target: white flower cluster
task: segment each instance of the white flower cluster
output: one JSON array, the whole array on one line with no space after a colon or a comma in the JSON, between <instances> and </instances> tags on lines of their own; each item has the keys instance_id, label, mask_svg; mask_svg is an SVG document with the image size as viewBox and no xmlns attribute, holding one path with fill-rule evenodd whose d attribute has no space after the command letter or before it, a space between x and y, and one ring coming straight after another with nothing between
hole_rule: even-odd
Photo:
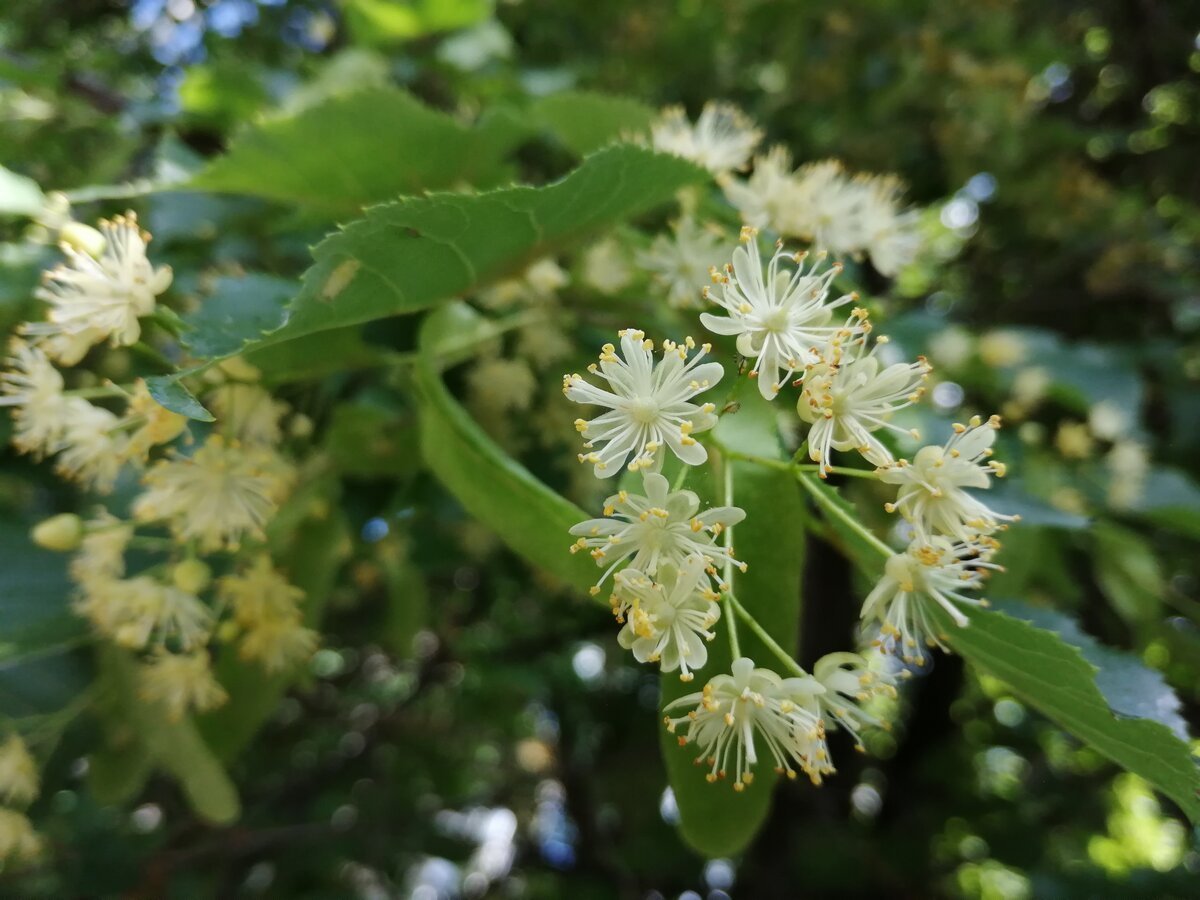
<instances>
[{"instance_id":1,"label":"white flower cluster","mask_svg":"<svg viewBox=\"0 0 1200 900\"><path fill-rule=\"evenodd\" d=\"M58 474L97 494L109 493L124 472L140 477L141 485L130 505L131 519L119 519L103 508L88 522L68 513L43 521L33 530L34 541L47 548L75 553L69 569L78 591L75 607L105 639L142 655L141 692L175 718L222 704L227 696L212 673L208 648L219 628L223 639L236 640L241 655L273 673L309 657L317 636L300 621L300 593L276 573L261 550L265 527L295 483L295 469L282 453L283 421L291 412L258 383L258 371L235 359L209 371L206 402L218 415L218 425L197 435L184 417L159 405L142 379L123 386L98 379L84 361L143 340L143 321L155 316L158 296L171 284L171 269L153 266L145 254L149 238L131 212L95 229L68 220L61 229L67 262L46 274L36 297L46 302L45 319L21 325L0 375L0 406L11 407L14 447L37 458L53 456ZM126 551L132 548L163 551L167 558L137 573L126 573ZM204 557L221 554L220 566L231 571L216 587ZM232 611L230 621L220 623L224 611ZM155 328L156 340L170 332Z\"/></svg>"},{"instance_id":2,"label":"white flower cluster","mask_svg":"<svg viewBox=\"0 0 1200 900\"><path fill-rule=\"evenodd\" d=\"M864 727L888 727L871 709L875 700L895 696L892 653L919 663L923 645L943 646L944 623L969 624L964 609L985 603L971 593L996 568L994 536L1013 518L995 512L971 493L1005 471L991 456L998 418L961 425L944 445L923 447L911 461L897 458L884 438L889 430L909 439L920 435L895 423L898 413L921 400L931 368L922 356L911 362L888 359L856 292L835 290L844 267L828 255L869 256L876 270L889 276L911 261L917 249L917 212L902 208L900 182L891 176L849 176L833 161L793 169L787 150L777 148L758 158L748 179L736 179L762 136L739 112L711 103L694 126L672 109L652 129L654 147L690 159L710 169L745 223L727 262L717 257L725 243L696 215L705 202L695 194L681 194L682 217L635 257L671 308L690 309L705 271L710 284L698 293L714 309L698 316L705 329L732 339L762 397L770 402L792 389L797 416L807 427L804 444L812 464L768 462L791 470L814 491L821 486L809 478L847 471L833 464L834 453L856 453L876 468L855 473L897 487L897 498L886 507L911 522L911 546L887 559L884 575L863 604L862 619L878 623L880 637L868 653L834 652L820 659L809 674L768 635L736 597L734 573L747 567L734 556L732 534L746 513L732 504L702 511L698 495L682 487L691 466L706 464L718 405L701 399L725 374L708 344L664 342L660 351L640 330L626 329L588 369L594 380L572 373L563 378L567 398L605 411L574 423L585 443L579 458L601 478L639 472L640 493L627 481L605 501L603 516L574 525L571 552L588 552L602 571L592 594L609 582L620 646L689 682L709 661L708 643L728 629L734 658L731 671L710 677L702 688L667 705L664 722L682 745L693 745L711 783L730 777L737 792L751 784L759 757L790 778L803 771L815 784L834 771L826 735L844 729L862 750ZM740 654L737 619L744 619L786 669L784 677ZM759 252L759 228L806 240L813 249L797 252L778 241L768 259ZM674 488L662 471L670 455L684 464ZM726 504L737 491L726 469ZM880 550L887 546L858 526Z\"/></svg>"},{"instance_id":3,"label":"white flower cluster","mask_svg":"<svg viewBox=\"0 0 1200 900\"><path fill-rule=\"evenodd\" d=\"M745 223L801 239L836 255L858 258L868 255L874 268L883 275L892 276L913 260L920 246L919 212L903 208L903 184L892 175L848 175L838 161L830 160L809 164L793 171L791 157L785 148L777 147L755 160L753 173L744 180L729 178L723 183L727 198L739 210Z\"/></svg>"}]
</instances>

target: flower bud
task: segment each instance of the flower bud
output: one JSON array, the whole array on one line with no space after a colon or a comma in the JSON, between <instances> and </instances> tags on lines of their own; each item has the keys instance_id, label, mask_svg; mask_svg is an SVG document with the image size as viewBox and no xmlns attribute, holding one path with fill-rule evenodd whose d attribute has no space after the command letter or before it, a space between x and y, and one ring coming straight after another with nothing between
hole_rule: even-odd
<instances>
[{"instance_id":1,"label":"flower bud","mask_svg":"<svg viewBox=\"0 0 1200 900\"><path fill-rule=\"evenodd\" d=\"M79 516L72 513L63 513L49 518L37 524L31 531L31 538L36 545L45 549L62 552L72 551L79 547L83 534L83 523Z\"/></svg>"},{"instance_id":2,"label":"flower bud","mask_svg":"<svg viewBox=\"0 0 1200 900\"><path fill-rule=\"evenodd\" d=\"M200 559L191 558L183 561L175 566L172 572L172 578L175 585L180 589L192 594L196 594L205 589L211 582L212 573L210 567Z\"/></svg>"},{"instance_id":3,"label":"flower bud","mask_svg":"<svg viewBox=\"0 0 1200 900\"><path fill-rule=\"evenodd\" d=\"M106 239L100 231L85 224L74 221L68 221L62 227L59 234L59 241L74 250L87 254L95 258L102 254L106 245Z\"/></svg>"},{"instance_id":4,"label":"flower bud","mask_svg":"<svg viewBox=\"0 0 1200 900\"><path fill-rule=\"evenodd\" d=\"M290 424L289 432L292 437L301 439L310 437L314 430L314 425L312 419L302 413L298 413L292 417Z\"/></svg>"}]
</instances>

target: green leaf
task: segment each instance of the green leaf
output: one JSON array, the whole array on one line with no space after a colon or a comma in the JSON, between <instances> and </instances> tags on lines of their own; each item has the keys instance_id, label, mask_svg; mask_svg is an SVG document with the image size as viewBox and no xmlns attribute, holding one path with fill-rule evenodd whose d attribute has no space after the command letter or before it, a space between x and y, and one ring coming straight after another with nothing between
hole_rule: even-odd
<instances>
[{"instance_id":1,"label":"green leaf","mask_svg":"<svg viewBox=\"0 0 1200 900\"><path fill-rule=\"evenodd\" d=\"M331 375L356 371L383 365L393 354L389 349L365 343L358 325L307 336L283 343L265 347L247 354L246 361L260 370L265 380L272 385L319 379Z\"/></svg>"},{"instance_id":2,"label":"green leaf","mask_svg":"<svg viewBox=\"0 0 1200 900\"><path fill-rule=\"evenodd\" d=\"M216 419L178 379L178 375L170 376L152 376L145 379L149 393L155 401L164 407L179 414L198 421L211 422Z\"/></svg>"},{"instance_id":3,"label":"green leaf","mask_svg":"<svg viewBox=\"0 0 1200 900\"><path fill-rule=\"evenodd\" d=\"M456 303L428 317L421 333L421 353L416 371L420 412L420 439L426 465L472 516L495 531L510 548L534 564L583 592L597 580L597 569L587 555L569 553L569 528L589 517L574 504L554 492L497 446L454 399L440 378L437 335L447 333L447 322L470 320L469 308Z\"/></svg>"},{"instance_id":4,"label":"green leaf","mask_svg":"<svg viewBox=\"0 0 1200 900\"><path fill-rule=\"evenodd\" d=\"M744 462L733 462L734 504L746 510L746 519L733 529L734 547L748 567L746 574L734 572L733 585L737 598L787 651L796 652L801 602L801 579L805 554L804 507L799 487L791 473ZM679 812L681 833L688 844L709 858L737 854L749 844L767 817L776 776L768 767L757 773L754 783L741 793L733 792L729 782L707 783L704 769L695 765L696 748L678 746L677 737L662 729L661 746ZM753 382L747 379L738 384L736 395L741 404L738 412L721 417L714 438L719 445L734 451L776 459L785 459L777 432L774 406L762 398ZM710 646L709 662L690 685L672 675L662 677L660 684L662 706L699 688L705 679L729 669L732 662L727 633L731 612L727 606L717 627L718 637ZM778 662L744 625L739 629L741 653L765 668L777 668ZM725 502L720 489L713 498L714 503Z\"/></svg>"},{"instance_id":5,"label":"green leaf","mask_svg":"<svg viewBox=\"0 0 1200 900\"><path fill-rule=\"evenodd\" d=\"M111 741L99 747L90 754L87 775L88 788L99 803L116 805L130 801L140 793L153 770L153 759L145 744L132 739L132 735L128 735L128 740Z\"/></svg>"},{"instance_id":6,"label":"green leaf","mask_svg":"<svg viewBox=\"0 0 1200 900\"><path fill-rule=\"evenodd\" d=\"M659 113L653 108L635 99L586 91L563 91L540 99L531 106L533 118L552 132L571 150L582 157L618 139L648 135L651 124Z\"/></svg>"},{"instance_id":7,"label":"green leaf","mask_svg":"<svg viewBox=\"0 0 1200 900\"><path fill-rule=\"evenodd\" d=\"M303 206L315 212L328 215L353 213L368 205L423 191L450 188L460 184L490 185L501 181L510 173L503 161L523 135L523 130L469 127L442 112L429 108L404 91L388 87L369 87L354 93L332 96L312 106L259 121L236 137L225 155L216 159L187 185L198 190L244 194Z\"/></svg>"},{"instance_id":8,"label":"green leaf","mask_svg":"<svg viewBox=\"0 0 1200 900\"><path fill-rule=\"evenodd\" d=\"M344 11L349 29L357 42L369 45L388 45L440 32L462 28L479 23L488 17L492 10L492 0L410 0L401 4L391 0L344 0Z\"/></svg>"},{"instance_id":9,"label":"green leaf","mask_svg":"<svg viewBox=\"0 0 1200 900\"><path fill-rule=\"evenodd\" d=\"M534 260L556 252L597 231L669 201L678 188L701 179L704 172L684 160L625 145L600 151L561 181L542 188L518 187L476 195L443 195L405 200L371 209L365 217L326 239L313 251L317 262L305 275L301 293L291 305L286 325L263 341L272 343L337 327L420 310L520 271Z\"/></svg>"},{"instance_id":10,"label":"green leaf","mask_svg":"<svg viewBox=\"0 0 1200 900\"><path fill-rule=\"evenodd\" d=\"M1130 511L1160 526L1200 540L1200 486L1185 473L1176 469L1155 466L1147 476L1145 485L1136 503Z\"/></svg>"},{"instance_id":11,"label":"green leaf","mask_svg":"<svg viewBox=\"0 0 1200 900\"><path fill-rule=\"evenodd\" d=\"M259 339L266 333L278 328L281 323L281 312L294 290L294 281L261 274L249 274L239 277L223 277L215 280L212 291L184 321L188 328L182 338L194 356L201 358L224 357L239 353L244 345Z\"/></svg>"},{"instance_id":12,"label":"green leaf","mask_svg":"<svg viewBox=\"0 0 1200 900\"><path fill-rule=\"evenodd\" d=\"M72 587L66 572L66 556L39 548L29 539L27 526L13 521L0 521L0 547L4 548L4 562L0 569L0 715L11 717L48 714L64 708L87 687L91 676L84 657L74 652L87 638L86 624L69 609Z\"/></svg>"},{"instance_id":13,"label":"green leaf","mask_svg":"<svg viewBox=\"0 0 1200 900\"><path fill-rule=\"evenodd\" d=\"M443 195L411 199L372 209L365 217L326 239L315 250L316 263L305 275L301 292L289 305L275 292L276 313L270 312L269 291L250 293L265 283L251 282L244 305L219 300L216 312L194 314L188 338L194 348L209 348L219 356L255 351L295 339L395 315L419 311L502 278L597 231L669 201L679 187L704 179L704 172L684 160L625 145L598 152L560 182L541 188L519 187L475 195ZM184 377L187 372L150 381L152 394L166 407L200 419L193 397L168 394L164 383ZM278 329L255 340L272 320Z\"/></svg>"},{"instance_id":14,"label":"green leaf","mask_svg":"<svg viewBox=\"0 0 1200 900\"><path fill-rule=\"evenodd\" d=\"M41 214L45 204L45 198L38 184L31 179L0 166L0 214L32 217Z\"/></svg>"},{"instance_id":15,"label":"green leaf","mask_svg":"<svg viewBox=\"0 0 1200 900\"><path fill-rule=\"evenodd\" d=\"M1015 618L1026 620L1041 628L1055 633L1067 643L1079 649L1085 659L1097 668L1096 683L1111 709L1120 715L1151 719L1166 725L1179 739L1188 740L1187 723L1180 713L1181 701L1159 672L1148 667L1136 656L1104 646L1082 630L1074 619L1052 609L1036 607L1013 600L1004 600L996 603L995 608Z\"/></svg>"},{"instance_id":16,"label":"green leaf","mask_svg":"<svg viewBox=\"0 0 1200 900\"><path fill-rule=\"evenodd\" d=\"M1022 620L1031 614L1027 607L1010 607L1019 618L994 610L964 609L971 623L959 629L940 608L934 612L949 646L976 668L1006 683L1019 698L1117 764L1147 780L1176 802L1194 824L1200 824L1200 771L1188 745L1164 723L1161 692L1140 692L1123 682L1129 672L1104 677L1104 684L1121 689L1107 700L1098 685L1097 670L1078 647L1072 646L1056 634ZM1109 665L1109 656L1096 657ZM1121 707L1114 713L1113 698Z\"/></svg>"},{"instance_id":17,"label":"green leaf","mask_svg":"<svg viewBox=\"0 0 1200 900\"><path fill-rule=\"evenodd\" d=\"M290 582L305 591L304 609L305 625L319 628L339 567L348 547L348 526L341 512L328 513L322 518L301 518L297 526L289 527L294 520L285 507L273 522L269 535L273 558ZM287 689L297 680L298 671L267 675L259 665L241 660L233 651L222 655L216 666L217 678L229 693L229 700L224 706L198 717L199 730L218 758L227 761L237 757L278 706ZM328 481L316 481L310 489L292 497L288 504L297 512L307 512L314 504L330 506L330 487Z\"/></svg>"},{"instance_id":18,"label":"green leaf","mask_svg":"<svg viewBox=\"0 0 1200 900\"><path fill-rule=\"evenodd\" d=\"M1161 611L1163 594L1167 588L1160 564L1150 543L1135 532L1108 522L1098 522L1093 531L1096 542L1096 549L1093 558L1096 580L1118 613L1132 625L1146 624L1155 620Z\"/></svg>"},{"instance_id":19,"label":"green leaf","mask_svg":"<svg viewBox=\"0 0 1200 900\"><path fill-rule=\"evenodd\" d=\"M1029 608L1009 601L1013 616L997 610L962 608L970 620L968 627L958 628L944 611L934 606L933 613L946 643L972 666L1004 682L1030 706L1113 761L1151 782L1181 806L1193 823L1200 823L1200 772L1187 744L1172 732L1178 725L1171 702L1150 676L1132 674L1126 659L1062 624L1062 618L1052 613L1037 614ZM857 550L851 557L871 579L879 576L884 558L880 552L866 553L871 544L858 537ZM826 519L838 533L852 533L831 514ZM1035 625L1050 623L1063 636ZM813 485L833 495L831 487Z\"/></svg>"},{"instance_id":20,"label":"green leaf","mask_svg":"<svg viewBox=\"0 0 1200 900\"><path fill-rule=\"evenodd\" d=\"M139 697L138 663L132 654L109 644L102 644L98 653L103 689L102 707L107 708L110 734L116 733L119 748L124 742L124 752L142 753L128 748L128 741L133 740L139 744L157 769L173 777L179 784L193 810L201 817L215 824L227 824L237 819L241 809L236 788L190 718L177 721L170 718L159 704L148 702ZM125 784L101 783L117 792L137 789L139 774L136 766L131 764L128 771L118 774L124 776Z\"/></svg>"}]
</instances>

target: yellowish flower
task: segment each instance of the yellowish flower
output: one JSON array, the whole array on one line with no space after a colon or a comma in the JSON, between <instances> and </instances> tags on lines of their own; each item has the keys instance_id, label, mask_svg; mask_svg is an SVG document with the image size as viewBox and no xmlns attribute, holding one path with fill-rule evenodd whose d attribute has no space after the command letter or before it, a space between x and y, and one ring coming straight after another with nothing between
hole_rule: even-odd
<instances>
[{"instance_id":1,"label":"yellowish flower","mask_svg":"<svg viewBox=\"0 0 1200 900\"><path fill-rule=\"evenodd\" d=\"M204 712L221 706L228 698L227 692L216 680L212 673L209 655L205 650L180 654L165 653L157 654L140 672L140 696L147 701L158 703L164 707L169 718L175 721L182 719L189 711Z\"/></svg>"},{"instance_id":2,"label":"yellowish flower","mask_svg":"<svg viewBox=\"0 0 1200 900\"><path fill-rule=\"evenodd\" d=\"M39 794L39 781L37 767L24 742L19 735L11 733L0 746L0 797L9 805L24 806L32 802Z\"/></svg>"}]
</instances>

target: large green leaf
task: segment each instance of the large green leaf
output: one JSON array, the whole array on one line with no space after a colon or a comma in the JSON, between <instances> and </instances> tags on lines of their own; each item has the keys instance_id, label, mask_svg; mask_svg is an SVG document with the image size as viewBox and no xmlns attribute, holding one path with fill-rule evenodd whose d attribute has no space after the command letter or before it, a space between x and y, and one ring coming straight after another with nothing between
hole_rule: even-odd
<instances>
[{"instance_id":1,"label":"large green leaf","mask_svg":"<svg viewBox=\"0 0 1200 900\"><path fill-rule=\"evenodd\" d=\"M288 503L301 517L296 527L290 527L292 509L284 508L274 522L270 533L272 556L291 583L305 591L304 612L306 626L318 628L338 572L338 567L347 550L348 526L340 512L330 512L321 517L306 517L303 513L315 505L329 507L329 482L317 480ZM233 759L247 745L278 705L285 692L296 680L297 672L267 674L256 664L242 660L232 651L222 655L216 667L216 675L229 694L229 701L221 707L198 718L199 731L216 756L223 760Z\"/></svg>"},{"instance_id":2,"label":"large green leaf","mask_svg":"<svg viewBox=\"0 0 1200 900\"><path fill-rule=\"evenodd\" d=\"M733 460L734 504L746 510L746 519L733 529L735 551L748 566L746 574L734 572L733 589L738 599L783 647L794 654L797 645L805 548L804 508L798 485L789 473ZM695 766L695 746L679 747L676 737L662 729L661 746L679 812L681 832L687 843L709 858L737 854L752 840L768 814L776 776L767 766L757 773L754 783L741 793L732 790L730 782L707 783L703 769ZM722 417L714 435L719 445L734 451L777 459L784 458L775 423L775 408L761 397L753 383L746 379L738 385L739 411ZM717 638L709 647L709 662L692 683L686 685L673 676L665 676L659 681L662 706L697 689L709 676L729 671L732 659L727 633L733 612L726 606ZM741 652L762 667L777 668L775 657L743 625L739 631ZM719 485L712 493L714 502L724 502Z\"/></svg>"},{"instance_id":3,"label":"large green leaf","mask_svg":"<svg viewBox=\"0 0 1200 900\"><path fill-rule=\"evenodd\" d=\"M171 776L181 787L191 807L200 817L217 824L227 824L239 817L240 805L236 789L225 770L201 735L192 719L172 720L160 704L147 702L139 698L138 664L133 654L109 644L102 644L98 655L101 672L101 707L106 713L106 726L109 737L109 753L124 753L144 757L155 768ZM106 798L124 798L137 790L145 773L143 761L135 758L126 765L112 765L97 783Z\"/></svg>"},{"instance_id":4,"label":"large green leaf","mask_svg":"<svg viewBox=\"0 0 1200 900\"><path fill-rule=\"evenodd\" d=\"M569 554L569 528L588 517L585 512L549 488L496 445L455 400L442 381L437 362L448 337L476 326L478 317L465 305L453 304L428 317L422 330L420 359L417 368L420 408L420 440L427 466L472 516L492 528L513 551L583 592L598 578L595 566L587 554Z\"/></svg>"},{"instance_id":5,"label":"large green leaf","mask_svg":"<svg viewBox=\"0 0 1200 900\"><path fill-rule=\"evenodd\" d=\"M526 130L508 115L495 115L473 128L426 106L404 91L388 87L371 87L349 94L337 95L299 111L281 114L253 125L237 137L226 154L216 159L186 185L192 189L250 195L303 206L312 212L329 215L352 214L368 205L423 191L451 188L461 184L494 185L511 175L503 160L523 137Z\"/></svg>"},{"instance_id":6,"label":"large green leaf","mask_svg":"<svg viewBox=\"0 0 1200 900\"><path fill-rule=\"evenodd\" d=\"M599 151L559 182L541 188L517 187L475 195L440 194L372 208L365 217L326 239L313 251L317 262L306 272L300 294L289 303L275 294L274 331L268 307L273 290L256 294L244 304L244 321L233 314L235 306L224 303L213 317L200 312L189 321L191 346L213 349L218 357L255 350L297 338L387 317L421 310L522 270L530 262L558 251L598 231L669 201L679 187L704 179L703 171L683 160L629 145ZM194 404L174 405L164 385L186 374L148 381L157 400L184 415L195 415Z\"/></svg>"},{"instance_id":7,"label":"large green leaf","mask_svg":"<svg viewBox=\"0 0 1200 900\"><path fill-rule=\"evenodd\" d=\"M534 103L531 110L534 119L552 132L570 149L577 154L585 155L618 139L647 135L651 124L658 114L655 109L633 98L572 90L549 95Z\"/></svg>"},{"instance_id":8,"label":"large green leaf","mask_svg":"<svg viewBox=\"0 0 1200 900\"><path fill-rule=\"evenodd\" d=\"M971 624L959 629L940 609L937 614L948 645L978 669L1005 682L1018 697L1122 767L1146 779L1178 804L1193 823L1200 824L1200 769L1190 749L1163 721L1163 695L1158 689L1138 694L1124 677L1104 676L1105 683L1121 690L1108 700L1096 683L1099 669L1087 660L1082 650L1065 642L1058 634L996 610L965 609ZM1113 663L1109 657L1093 657L1107 667ZM1028 615L1021 607L1012 607L1016 615ZM1116 698L1121 707L1118 714L1111 701Z\"/></svg>"},{"instance_id":9,"label":"large green leaf","mask_svg":"<svg viewBox=\"0 0 1200 900\"><path fill-rule=\"evenodd\" d=\"M1101 646L1074 628L1066 628L1063 617L1011 602L1005 606L1012 614L993 609L964 609L971 623L957 628L942 609L933 610L947 644L974 667L1006 683L1026 703L1121 766L1149 781L1179 804L1193 822L1200 824L1200 771L1186 742L1176 735L1183 723L1174 715L1177 702L1161 680L1145 674L1134 675L1124 656ZM882 573L883 553L864 553L872 544L859 537L853 559L871 579ZM839 521L832 502L820 502L833 530L843 534L854 532ZM809 488L836 497L834 488L808 480Z\"/></svg>"}]
</instances>

